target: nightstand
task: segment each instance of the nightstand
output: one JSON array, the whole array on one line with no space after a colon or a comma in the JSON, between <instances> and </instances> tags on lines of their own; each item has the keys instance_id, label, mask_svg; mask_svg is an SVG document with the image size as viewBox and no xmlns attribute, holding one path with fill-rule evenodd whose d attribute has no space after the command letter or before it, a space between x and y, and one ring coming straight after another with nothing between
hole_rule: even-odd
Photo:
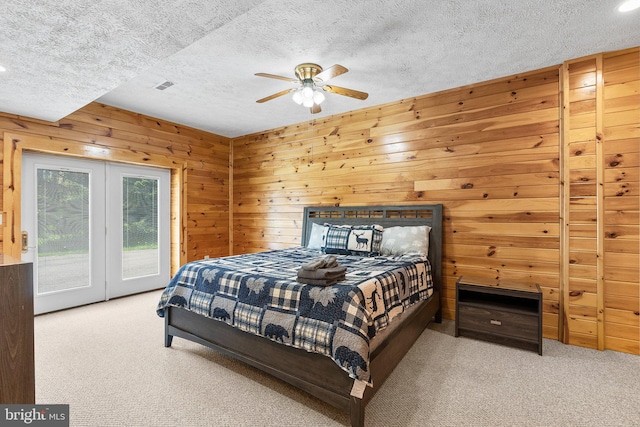
<instances>
[{"instance_id":1,"label":"nightstand","mask_svg":"<svg viewBox=\"0 0 640 427\"><path fill-rule=\"evenodd\" d=\"M464 336L525 349L535 351L542 355L542 294L538 284L525 284L503 281L498 281L464 276L459 278L456 284L456 304L455 337Z\"/></svg>"}]
</instances>

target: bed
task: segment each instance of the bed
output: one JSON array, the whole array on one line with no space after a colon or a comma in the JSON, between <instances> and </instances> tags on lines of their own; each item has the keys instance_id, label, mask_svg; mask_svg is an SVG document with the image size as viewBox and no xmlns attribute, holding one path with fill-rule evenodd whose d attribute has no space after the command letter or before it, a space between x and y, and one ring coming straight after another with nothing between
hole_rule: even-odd
<instances>
[{"instance_id":1,"label":"bed","mask_svg":"<svg viewBox=\"0 0 640 427\"><path fill-rule=\"evenodd\" d=\"M429 323L441 321L442 205L427 205L332 207L305 207L303 217L301 247L192 262L181 267L163 293L157 311L165 320L165 347L171 346L173 337L183 338L206 346L264 371L350 414L351 426L364 426L365 406ZM325 253L335 253L336 260L348 270L345 278L333 286L302 285L295 280L295 273L306 261L324 259ZM393 252L394 240L380 241L392 232L427 229L428 254ZM345 252L341 249L332 251L333 235L350 231L355 245ZM325 318L331 310L341 318L330 320ZM316 244L322 232L322 252ZM392 288L391 281L398 279L397 288ZM377 255L381 247L388 252ZM375 245L364 249L364 243ZM308 313L310 318L303 317L300 313Z\"/></svg>"}]
</instances>

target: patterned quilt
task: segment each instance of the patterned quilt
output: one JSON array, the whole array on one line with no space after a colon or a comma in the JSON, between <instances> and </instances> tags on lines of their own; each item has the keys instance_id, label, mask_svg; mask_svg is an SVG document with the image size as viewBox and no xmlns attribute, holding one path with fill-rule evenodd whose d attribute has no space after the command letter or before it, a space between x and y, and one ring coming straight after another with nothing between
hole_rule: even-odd
<instances>
[{"instance_id":1,"label":"patterned quilt","mask_svg":"<svg viewBox=\"0 0 640 427\"><path fill-rule=\"evenodd\" d=\"M296 280L296 274L301 265L324 255L319 251L299 247L293 248L190 262L182 266L164 290L157 308L157 314L163 318L166 306L177 306L226 323L247 332L259 335L281 343L328 356L353 378L369 383L369 341L397 315L416 302L428 298L432 293L431 268L426 256L416 255L368 257L337 255L339 264L347 268L346 279L328 287L299 284Z\"/></svg>"}]
</instances>

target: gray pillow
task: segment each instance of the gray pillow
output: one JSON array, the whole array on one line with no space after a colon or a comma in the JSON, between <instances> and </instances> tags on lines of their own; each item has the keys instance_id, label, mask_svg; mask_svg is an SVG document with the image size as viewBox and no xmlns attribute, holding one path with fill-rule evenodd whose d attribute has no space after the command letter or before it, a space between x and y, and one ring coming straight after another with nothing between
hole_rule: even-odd
<instances>
[{"instance_id":1,"label":"gray pillow","mask_svg":"<svg viewBox=\"0 0 640 427\"><path fill-rule=\"evenodd\" d=\"M432 227L426 226L403 226L389 227L385 228L382 238L381 251L381 255L390 255L397 256L411 253L415 253L427 255L429 247L429 233Z\"/></svg>"}]
</instances>

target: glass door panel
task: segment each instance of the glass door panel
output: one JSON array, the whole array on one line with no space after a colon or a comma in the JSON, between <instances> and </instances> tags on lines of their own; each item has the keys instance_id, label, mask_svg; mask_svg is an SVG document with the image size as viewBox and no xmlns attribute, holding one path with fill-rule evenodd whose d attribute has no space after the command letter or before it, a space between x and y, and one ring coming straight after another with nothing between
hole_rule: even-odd
<instances>
[{"instance_id":1,"label":"glass door panel","mask_svg":"<svg viewBox=\"0 0 640 427\"><path fill-rule=\"evenodd\" d=\"M122 192L123 196L122 207L122 228L123 236L122 259L122 279L128 279L152 275L157 275L159 271L159 226L158 193L159 180L152 178L130 177L124 176L122 180Z\"/></svg>"},{"instance_id":2,"label":"glass door panel","mask_svg":"<svg viewBox=\"0 0 640 427\"><path fill-rule=\"evenodd\" d=\"M65 157L25 153L23 157L22 178L22 228L27 234L27 246L23 253L22 260L34 262L34 312L38 314L104 300L105 296L105 215L104 208L105 186L105 166L103 162L95 162Z\"/></svg>"},{"instance_id":3,"label":"glass door panel","mask_svg":"<svg viewBox=\"0 0 640 427\"><path fill-rule=\"evenodd\" d=\"M37 263L38 267L37 286L37 294L42 294L76 288L89 286L91 273L89 188L90 174L86 172L41 168L37 168Z\"/></svg>"},{"instance_id":4,"label":"glass door panel","mask_svg":"<svg viewBox=\"0 0 640 427\"><path fill-rule=\"evenodd\" d=\"M108 199L107 204L108 229L107 250L107 296L110 298L164 287L170 279L170 236L169 223L170 201L170 171L162 169L113 163L108 165L107 172Z\"/></svg>"}]
</instances>

